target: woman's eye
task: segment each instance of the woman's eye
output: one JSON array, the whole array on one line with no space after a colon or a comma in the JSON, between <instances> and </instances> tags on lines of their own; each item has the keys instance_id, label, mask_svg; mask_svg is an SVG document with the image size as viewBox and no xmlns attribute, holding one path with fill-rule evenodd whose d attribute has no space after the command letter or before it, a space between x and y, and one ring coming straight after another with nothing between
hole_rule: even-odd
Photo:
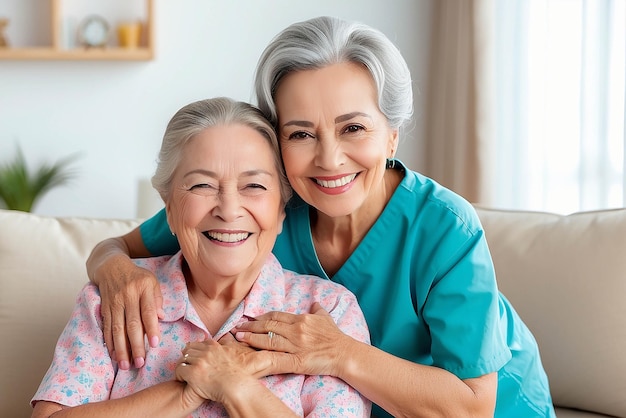
<instances>
[{"instance_id":1,"label":"woman's eye","mask_svg":"<svg viewBox=\"0 0 626 418\"><path fill-rule=\"evenodd\" d=\"M252 183L247 185L248 188L257 189L266 190L268 189L264 186L260 184L254 183Z\"/></svg>"},{"instance_id":2,"label":"woman's eye","mask_svg":"<svg viewBox=\"0 0 626 418\"><path fill-rule=\"evenodd\" d=\"M309 133L302 131L292 132L288 137L291 141L292 140L306 139L312 137Z\"/></svg>"},{"instance_id":3,"label":"woman's eye","mask_svg":"<svg viewBox=\"0 0 626 418\"><path fill-rule=\"evenodd\" d=\"M360 125L350 125L346 127L344 131L347 133L354 133L359 131L364 130L364 127Z\"/></svg>"},{"instance_id":4,"label":"woman's eye","mask_svg":"<svg viewBox=\"0 0 626 418\"><path fill-rule=\"evenodd\" d=\"M268 189L264 185L257 183L250 183L243 185L243 187L240 191L243 197L244 196L259 196L264 194Z\"/></svg>"},{"instance_id":5,"label":"woman's eye","mask_svg":"<svg viewBox=\"0 0 626 418\"><path fill-rule=\"evenodd\" d=\"M205 183L200 183L202 184L198 184L192 185L189 189L189 190L202 189L208 189L212 187L210 185Z\"/></svg>"}]
</instances>

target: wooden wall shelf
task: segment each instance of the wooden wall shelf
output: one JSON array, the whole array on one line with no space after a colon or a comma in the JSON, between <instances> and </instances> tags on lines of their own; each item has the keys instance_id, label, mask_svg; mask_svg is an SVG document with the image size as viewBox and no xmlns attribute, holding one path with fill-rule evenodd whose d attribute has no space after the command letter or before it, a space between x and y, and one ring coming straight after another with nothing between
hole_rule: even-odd
<instances>
[{"instance_id":1,"label":"wooden wall shelf","mask_svg":"<svg viewBox=\"0 0 626 418\"><path fill-rule=\"evenodd\" d=\"M143 47L135 49L119 48L92 48L88 49L78 48L69 50L67 49L57 49L46 47L34 47L32 48L17 48L0 50L0 59L7 60L92 60L113 60L145 61L153 59L153 53L151 49Z\"/></svg>"},{"instance_id":2,"label":"wooden wall shelf","mask_svg":"<svg viewBox=\"0 0 626 418\"><path fill-rule=\"evenodd\" d=\"M80 60L92 61L97 60L124 61L147 61L154 59L154 0L146 0L146 17L143 23L143 44L136 48L109 47L95 48L78 47L70 49L64 48L61 41L62 25L62 0L51 0L51 46L46 46L11 48L0 48L0 60L61 60L65 61ZM112 32L116 29L111 27Z\"/></svg>"}]
</instances>

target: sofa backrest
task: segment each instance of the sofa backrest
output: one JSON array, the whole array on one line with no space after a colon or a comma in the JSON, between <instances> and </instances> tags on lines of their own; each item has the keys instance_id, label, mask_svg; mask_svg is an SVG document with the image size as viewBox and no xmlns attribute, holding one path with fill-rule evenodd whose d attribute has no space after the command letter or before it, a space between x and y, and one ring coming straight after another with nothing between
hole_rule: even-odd
<instances>
[{"instance_id":1,"label":"sofa backrest","mask_svg":"<svg viewBox=\"0 0 626 418\"><path fill-rule=\"evenodd\" d=\"M494 210L477 208L493 258L500 290L511 302L537 339L545 368L548 375L555 405L579 409L626 418L626 275L626 209L609 210L578 213L567 216L534 212Z\"/></svg>"},{"instance_id":2,"label":"sofa backrest","mask_svg":"<svg viewBox=\"0 0 626 418\"><path fill-rule=\"evenodd\" d=\"M549 379L555 405L576 408L626 418L626 305L623 300L626 295L626 209L583 213L566 216L550 214L477 208L493 257L500 288L533 332L538 342ZM0 392L0 417L29 417L31 413L29 402L51 361L56 341L66 323L79 290L87 281L85 262L93 246L104 238L121 235L139 224L138 220L121 220L48 217L0 209Z\"/></svg>"},{"instance_id":3,"label":"sofa backrest","mask_svg":"<svg viewBox=\"0 0 626 418\"><path fill-rule=\"evenodd\" d=\"M88 280L85 267L85 262L93 246L104 238L120 235L132 229L139 222L131 220L107 220L45 217L16 211L0 210L0 337L0 417L30 417L32 411L29 402L50 364L56 342L69 317L79 290Z\"/></svg>"}]
</instances>

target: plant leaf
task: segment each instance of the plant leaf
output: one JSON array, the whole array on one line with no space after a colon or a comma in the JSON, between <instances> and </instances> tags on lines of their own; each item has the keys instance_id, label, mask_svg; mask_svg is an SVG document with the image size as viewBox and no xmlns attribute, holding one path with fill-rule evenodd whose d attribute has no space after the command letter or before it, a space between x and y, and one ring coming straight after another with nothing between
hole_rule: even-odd
<instances>
[{"instance_id":1,"label":"plant leaf","mask_svg":"<svg viewBox=\"0 0 626 418\"><path fill-rule=\"evenodd\" d=\"M23 154L18 146L17 155L13 161L0 166L0 199L2 199L8 209L30 212L37 201L50 190L55 187L65 184L75 177L75 172L68 169L69 165L77 158L77 154L64 158L53 164L44 163L39 166L34 174L30 173Z\"/></svg>"}]
</instances>

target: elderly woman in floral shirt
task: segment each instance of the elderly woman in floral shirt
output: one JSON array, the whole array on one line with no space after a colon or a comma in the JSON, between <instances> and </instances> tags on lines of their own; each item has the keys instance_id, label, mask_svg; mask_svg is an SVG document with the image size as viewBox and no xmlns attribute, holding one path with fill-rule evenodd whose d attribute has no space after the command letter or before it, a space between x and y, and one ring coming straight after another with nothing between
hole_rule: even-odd
<instances>
[{"instance_id":1,"label":"elderly woman in floral shirt","mask_svg":"<svg viewBox=\"0 0 626 418\"><path fill-rule=\"evenodd\" d=\"M271 252L285 215L284 206L291 193L282 168L276 136L271 126L257 109L245 103L218 98L191 103L175 113L166 130L153 183L165 202L169 227L180 243L181 250L176 255L135 260L137 264L158 276L164 301L159 323L162 337L157 346L149 349L140 369L122 367L110 356L104 343L99 291L93 284L86 285L79 295L72 315L58 342L52 364L33 399L33 417L98 416L220 417L225 416L258 416L365 417L370 415L371 403L343 381L335 377L286 374L257 378L247 372L240 360L245 354L229 331L269 311L284 311L301 314L324 308L344 332L361 341L370 342L363 315L353 295L343 287L333 282L284 270Z\"/></svg>"}]
</instances>

